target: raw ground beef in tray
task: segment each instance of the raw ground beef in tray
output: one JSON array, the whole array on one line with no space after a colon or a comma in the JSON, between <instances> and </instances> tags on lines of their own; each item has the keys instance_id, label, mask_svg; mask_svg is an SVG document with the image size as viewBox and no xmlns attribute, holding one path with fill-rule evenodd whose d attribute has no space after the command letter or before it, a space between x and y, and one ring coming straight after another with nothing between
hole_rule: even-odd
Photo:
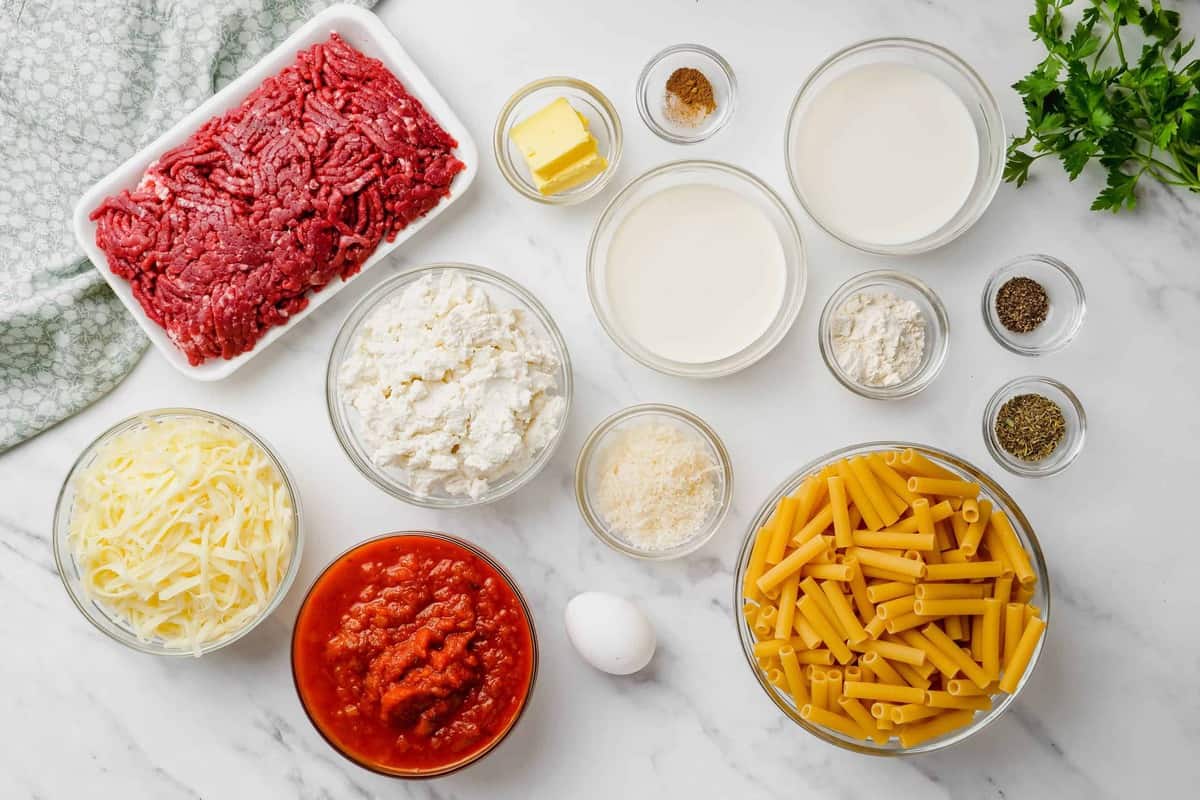
<instances>
[{"instance_id":1,"label":"raw ground beef in tray","mask_svg":"<svg viewBox=\"0 0 1200 800\"><path fill-rule=\"evenodd\" d=\"M228 359L251 349L270 327L284 323L307 305L309 292L319 290L336 277L353 276L384 237L392 241L398 232L436 206L463 165L451 152L458 144L379 61L367 57L336 36L299 54L295 63L262 83L241 105L205 123L192 137L151 164L137 188L106 199L90 216L97 224L96 243L107 255L112 272L126 280L149 318L164 328L193 366L218 356Z\"/></svg>"}]
</instances>

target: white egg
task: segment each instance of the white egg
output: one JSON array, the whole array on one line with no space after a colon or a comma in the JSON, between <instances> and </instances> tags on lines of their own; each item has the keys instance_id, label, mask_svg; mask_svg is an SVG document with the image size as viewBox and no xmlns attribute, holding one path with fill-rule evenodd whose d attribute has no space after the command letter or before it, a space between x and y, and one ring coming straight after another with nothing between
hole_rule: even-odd
<instances>
[{"instance_id":1,"label":"white egg","mask_svg":"<svg viewBox=\"0 0 1200 800\"><path fill-rule=\"evenodd\" d=\"M603 592L584 592L571 599L565 608L564 619L568 638L584 660L597 669L614 675L624 675L636 672L649 664L656 647L656 635L648 619L635 605L623 597Z\"/></svg>"}]
</instances>

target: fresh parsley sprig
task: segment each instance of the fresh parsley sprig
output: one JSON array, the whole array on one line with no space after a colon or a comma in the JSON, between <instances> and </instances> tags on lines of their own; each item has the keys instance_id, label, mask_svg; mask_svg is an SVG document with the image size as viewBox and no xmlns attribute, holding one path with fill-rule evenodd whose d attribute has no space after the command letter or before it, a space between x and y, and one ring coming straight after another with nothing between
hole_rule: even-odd
<instances>
[{"instance_id":1,"label":"fresh parsley sprig","mask_svg":"<svg viewBox=\"0 0 1200 800\"><path fill-rule=\"evenodd\" d=\"M1200 193L1200 60L1185 61L1196 40L1180 42L1180 13L1162 7L1160 0L1152 0L1148 6L1133 0L1086 0L1081 17L1068 34L1063 10L1075 0L1037 0L1028 25L1049 55L1013 87L1022 97L1027 119L1027 131L1010 142L1003 178L1022 187L1034 162L1052 155L1059 159L1070 180L1075 180L1089 162L1097 159L1107 170L1107 184L1091 205L1092 209L1117 211L1136 207L1136 186L1143 176Z\"/></svg>"}]
</instances>

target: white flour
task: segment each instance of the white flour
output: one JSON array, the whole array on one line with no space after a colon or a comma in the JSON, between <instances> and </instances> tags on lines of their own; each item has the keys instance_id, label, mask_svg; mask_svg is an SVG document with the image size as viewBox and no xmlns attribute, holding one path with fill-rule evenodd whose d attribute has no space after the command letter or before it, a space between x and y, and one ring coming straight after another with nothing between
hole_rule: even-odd
<instances>
[{"instance_id":1,"label":"white flour","mask_svg":"<svg viewBox=\"0 0 1200 800\"><path fill-rule=\"evenodd\" d=\"M833 350L837 363L853 381L872 387L894 386L911 376L921 365L925 348L925 323L919 308L913 301L900 298L888 291L877 294L857 294L850 297L834 312L831 328Z\"/></svg>"},{"instance_id":2,"label":"white flour","mask_svg":"<svg viewBox=\"0 0 1200 800\"><path fill-rule=\"evenodd\" d=\"M555 372L560 365L552 343L519 310L495 308L484 287L457 272L445 271L438 276L424 276L398 296L386 301L365 321L341 369L338 383L344 398L361 416L360 432L375 464L398 469L407 485L418 494L427 495L439 487L449 495L481 496L495 480L523 469L549 443L561 424L565 403L558 390Z\"/></svg>"}]
</instances>

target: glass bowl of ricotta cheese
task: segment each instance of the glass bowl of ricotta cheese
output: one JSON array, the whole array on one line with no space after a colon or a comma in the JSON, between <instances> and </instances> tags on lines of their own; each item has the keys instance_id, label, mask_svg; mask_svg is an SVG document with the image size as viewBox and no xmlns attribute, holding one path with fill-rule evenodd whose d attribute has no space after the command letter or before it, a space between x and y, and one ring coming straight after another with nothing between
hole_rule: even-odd
<instances>
[{"instance_id":1,"label":"glass bowl of ricotta cheese","mask_svg":"<svg viewBox=\"0 0 1200 800\"><path fill-rule=\"evenodd\" d=\"M326 373L326 397L332 428L352 464L378 488L406 502L429 508L456 508L488 503L511 494L529 482L550 460L561 438L573 397L572 367L565 340L549 312L529 291L499 272L473 265L443 262L409 271L381 283L355 304L334 341Z\"/></svg>"},{"instance_id":2,"label":"glass bowl of ricotta cheese","mask_svg":"<svg viewBox=\"0 0 1200 800\"><path fill-rule=\"evenodd\" d=\"M984 213L999 187L1005 159L1006 133L998 103L980 76L961 57L933 43L909 38L883 38L861 42L834 53L812 72L794 98L785 133L785 160L791 184L805 211L828 233L856 249L886 255L918 254L943 246L970 228Z\"/></svg>"}]
</instances>

